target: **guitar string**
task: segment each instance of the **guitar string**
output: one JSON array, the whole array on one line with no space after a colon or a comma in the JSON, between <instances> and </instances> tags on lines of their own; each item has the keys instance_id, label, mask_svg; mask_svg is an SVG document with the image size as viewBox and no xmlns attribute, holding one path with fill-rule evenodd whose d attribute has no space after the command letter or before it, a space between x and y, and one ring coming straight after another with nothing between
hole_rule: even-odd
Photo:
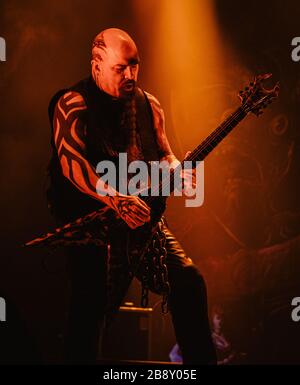
<instances>
[{"instance_id":1,"label":"guitar string","mask_svg":"<svg viewBox=\"0 0 300 385\"><path fill-rule=\"evenodd\" d=\"M152 194L157 192L159 193L164 186L169 187L168 185L174 181L172 179L175 174L176 170L181 167L184 161L194 161L204 150L204 149L210 147L214 140L218 138L222 132L226 132L226 131L230 126L242 112L247 114L242 105L223 123L212 132L196 149L192 151L192 153L177 166L170 174L170 178L168 180L168 184L164 183L166 180L161 181L157 187L153 189ZM151 203L158 196L146 196L142 197L145 202Z\"/></svg>"},{"instance_id":2,"label":"guitar string","mask_svg":"<svg viewBox=\"0 0 300 385\"><path fill-rule=\"evenodd\" d=\"M225 132L228 127L230 127L231 123L235 121L239 114L244 111L243 107L239 107L230 117L228 117L227 121L222 124L216 129L190 154L188 158L183 160L172 172L170 176L170 182L168 179L168 185L165 180L161 181L157 187L153 189L152 193L159 193L164 186L169 187L169 182L172 183L171 179L175 174L176 170L181 167L184 161L194 160L200 155L203 150L211 145L215 139L219 137L222 132ZM145 201L152 201L157 196L147 196Z\"/></svg>"},{"instance_id":3,"label":"guitar string","mask_svg":"<svg viewBox=\"0 0 300 385\"><path fill-rule=\"evenodd\" d=\"M246 115L241 118L243 118L250 112L249 105L248 107L246 102L242 105L218 127L191 153L187 159L185 159L181 162L181 166L185 160L191 160L189 159L193 154L194 156L193 160L191 161L195 160L202 151L212 143L215 139L219 137L222 132L226 132L228 128L232 129L234 127L230 127L231 123L236 120L236 118L239 114L243 113ZM265 95L260 101L260 104L264 99L268 99L270 95ZM214 146L210 149L213 150L215 146ZM226 136L229 132L230 134L230 131L226 133ZM208 141L212 138L213 138L210 142ZM208 152L206 155L210 154Z\"/></svg>"}]
</instances>

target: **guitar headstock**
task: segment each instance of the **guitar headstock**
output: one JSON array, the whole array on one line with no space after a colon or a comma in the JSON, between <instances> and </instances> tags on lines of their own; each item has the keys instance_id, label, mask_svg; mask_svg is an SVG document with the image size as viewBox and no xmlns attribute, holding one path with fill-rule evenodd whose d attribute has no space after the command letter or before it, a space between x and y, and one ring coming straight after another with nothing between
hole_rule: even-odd
<instances>
[{"instance_id":1,"label":"guitar headstock","mask_svg":"<svg viewBox=\"0 0 300 385\"><path fill-rule=\"evenodd\" d=\"M265 74L256 76L252 82L242 91L240 91L238 96L241 100L243 109L247 113L251 112L258 116L263 113L263 109L267 107L268 104L272 103L272 101L278 97L279 91L279 82L277 82L275 86L271 89L265 89L263 86L263 81L271 77L273 75L269 73L270 74Z\"/></svg>"}]
</instances>

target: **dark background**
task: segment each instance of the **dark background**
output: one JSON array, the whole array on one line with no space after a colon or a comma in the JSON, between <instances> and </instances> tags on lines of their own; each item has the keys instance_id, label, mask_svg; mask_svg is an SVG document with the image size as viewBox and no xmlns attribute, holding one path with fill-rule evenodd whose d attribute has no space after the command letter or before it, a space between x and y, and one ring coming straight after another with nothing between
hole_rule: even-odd
<instances>
[{"instance_id":1,"label":"dark background","mask_svg":"<svg viewBox=\"0 0 300 385\"><path fill-rule=\"evenodd\" d=\"M170 198L168 213L169 223L188 253L203 271L208 283L210 308L217 304L223 307L227 324L227 333L237 350L245 353L247 363L259 362L284 363L299 362L300 325L291 321L291 299L300 295L299 272L300 219L299 182L299 139L300 64L291 60L291 39L300 35L300 7L298 1L253 1L245 3L236 0L218 1L213 2L221 45L230 46L230 54L222 53L227 64L222 70L225 75L221 83L198 84L203 96L213 99L215 93L222 92L226 97L227 108L237 107L235 94L248 80L248 76L264 71L271 72L281 85L280 99L258 120L253 117L242 123L210 156L205 163L205 204L199 208L187 211L175 198ZM8 330L12 359L38 362L38 357L48 363L59 362L68 293L64 258L59 251L51 254L48 250L27 250L21 247L23 243L49 230L54 224L48 212L44 193L46 178L45 170L50 155L47 107L51 96L59 89L69 86L89 73L90 45L93 38L100 30L114 26L124 29L133 36L139 48L142 61L140 83L160 100L166 115L168 136L175 153L180 158L214 128L214 122L220 122L227 111L211 108L211 120L190 114L185 122L174 121L172 106L172 76L166 77L170 83L161 86L172 63L160 63L160 56L152 56L159 38L155 33L156 17L160 11L160 1L139 1L139 11L146 5L149 12L148 20L141 19L136 11L136 1L12 1L0 1L0 35L6 39L8 61L0 63L1 181L1 234L0 293L8 302L8 328L10 315L15 321L17 333ZM178 126L193 127L199 124L207 128L198 134ZM139 289L133 286L127 298L138 301ZM169 344L173 337L170 331L164 343ZM154 77L149 62L155 65ZM159 299L152 297L153 305ZM161 74L156 70L162 65Z\"/></svg>"}]
</instances>

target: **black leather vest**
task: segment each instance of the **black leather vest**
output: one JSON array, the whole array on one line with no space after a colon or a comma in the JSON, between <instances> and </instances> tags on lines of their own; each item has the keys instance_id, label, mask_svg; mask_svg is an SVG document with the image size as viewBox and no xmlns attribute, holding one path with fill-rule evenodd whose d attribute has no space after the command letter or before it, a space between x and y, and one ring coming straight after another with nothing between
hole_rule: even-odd
<instances>
[{"instance_id":1,"label":"black leather vest","mask_svg":"<svg viewBox=\"0 0 300 385\"><path fill-rule=\"evenodd\" d=\"M102 160L110 160L116 163L119 152L127 152L129 137L129 132L125 129L121 127L121 116L124 109L124 102L120 99L113 98L109 95L99 89L91 77L90 77L79 82L68 89L61 90L54 95L50 102L48 111L52 132L53 134L53 119L55 106L62 95L69 91L75 91L81 94L84 99L87 106L86 123L86 159L95 167ZM51 136L52 156L48 167L49 185L47 192L48 205L55 217L62 222L67 222L75 219L101 207L101 203L78 190L63 174L52 134ZM145 94L140 89L136 96L137 116L137 132L140 136L140 141L142 146L141 150L143 157L146 161L155 160L159 160L160 156L154 132L152 109L149 102Z\"/></svg>"}]
</instances>

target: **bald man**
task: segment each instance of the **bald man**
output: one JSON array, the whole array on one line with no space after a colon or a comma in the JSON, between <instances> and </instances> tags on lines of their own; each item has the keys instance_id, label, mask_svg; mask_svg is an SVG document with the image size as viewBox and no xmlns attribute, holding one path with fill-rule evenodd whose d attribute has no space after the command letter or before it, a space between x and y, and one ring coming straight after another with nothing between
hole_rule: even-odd
<instances>
[{"instance_id":1,"label":"bald man","mask_svg":"<svg viewBox=\"0 0 300 385\"><path fill-rule=\"evenodd\" d=\"M173 154L166 135L163 111L157 99L137 86L140 59L136 45L130 36L124 31L114 28L102 31L95 37L92 47L92 75L69 88L59 91L52 99L49 108L49 114L52 127L52 138L53 154L49 167L51 185L48 194L49 205L57 219L62 223L66 223L106 205L133 230L150 220L150 209L140 197L121 194L118 190L118 186L109 186L100 180L95 168L101 160L110 160L117 164L118 154L126 152L129 160L166 160L172 167L179 162ZM72 294L70 304L66 341L66 358L69 363L96 363L99 336L112 309L117 310L131 282L130 269L126 255L126 234L110 234L110 254L107 247L92 246L68 247ZM209 326L205 283L197 268L187 256L164 223L163 228L166 238L167 257L166 261L170 286L169 303L177 340L182 352L184 364L213 364L216 360ZM110 267L110 287L108 281L108 261L116 257L115 270ZM109 188L110 195L100 194Z\"/></svg>"}]
</instances>

